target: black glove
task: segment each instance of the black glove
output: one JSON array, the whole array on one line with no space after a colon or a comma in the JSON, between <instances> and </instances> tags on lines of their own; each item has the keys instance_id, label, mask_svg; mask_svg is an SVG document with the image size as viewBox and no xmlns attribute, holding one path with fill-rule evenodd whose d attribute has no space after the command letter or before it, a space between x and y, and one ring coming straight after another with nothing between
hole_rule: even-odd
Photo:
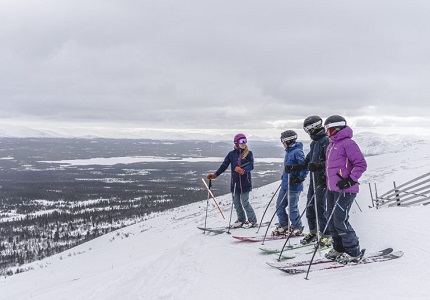
<instances>
[{"instance_id":1,"label":"black glove","mask_svg":"<svg viewBox=\"0 0 430 300\"><path fill-rule=\"evenodd\" d=\"M285 167L285 171L288 173L297 172L302 170L304 168L300 165L286 165Z\"/></svg>"},{"instance_id":2,"label":"black glove","mask_svg":"<svg viewBox=\"0 0 430 300\"><path fill-rule=\"evenodd\" d=\"M320 171L324 170L325 167L324 164L322 164L310 162L308 165L308 170L312 172Z\"/></svg>"},{"instance_id":3,"label":"black glove","mask_svg":"<svg viewBox=\"0 0 430 300\"><path fill-rule=\"evenodd\" d=\"M348 176L347 178L344 178L339 181L336 185L338 187L342 190L347 189L357 183L354 181Z\"/></svg>"},{"instance_id":4,"label":"black glove","mask_svg":"<svg viewBox=\"0 0 430 300\"><path fill-rule=\"evenodd\" d=\"M305 180L299 177L290 177L289 182L290 184L297 185L303 182Z\"/></svg>"}]
</instances>

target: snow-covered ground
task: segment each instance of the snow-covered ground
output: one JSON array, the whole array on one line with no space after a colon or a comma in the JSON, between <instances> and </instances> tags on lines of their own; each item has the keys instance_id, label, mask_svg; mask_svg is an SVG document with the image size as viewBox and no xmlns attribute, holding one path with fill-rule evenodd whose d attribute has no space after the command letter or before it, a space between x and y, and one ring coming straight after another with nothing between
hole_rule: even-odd
<instances>
[{"instance_id":1,"label":"snow-covered ground","mask_svg":"<svg viewBox=\"0 0 430 300\"><path fill-rule=\"evenodd\" d=\"M0 299L53 299L120 300L151 299L299 299L430 299L430 242L428 231L430 224L430 206L401 207L370 209L370 195L368 183L377 184L379 194L391 188L394 180L399 184L430 171L430 143L409 144L402 151L367 157L369 168L361 181L361 191L356 199L363 211L361 213L355 204L351 213L351 222L360 238L361 246L371 252L388 247L406 252L402 258L387 262L310 273L308 281L302 275L290 276L266 265L267 261L276 261L276 256L265 255L258 249L262 243L240 243L227 234L215 235L206 235L196 228L204 224L206 200L152 216L147 220L101 237L60 254L32 264L34 270L0 279ZM252 191L251 200L259 219L279 183L277 182ZM227 225L230 212L230 195L217 196L227 220L222 219L216 208L211 203L207 222L209 227ZM239 229L232 233L240 235L255 235L255 229ZM280 248L284 241L266 241L265 247ZM310 259L310 255L300 254L294 260ZM269 219L274 210L273 204L264 219ZM301 194L301 210L305 201L305 193ZM226 174L216 180L228 180ZM201 185L200 179L196 179L196 185ZM266 228L261 228L259 234L263 234Z\"/></svg>"}]
</instances>

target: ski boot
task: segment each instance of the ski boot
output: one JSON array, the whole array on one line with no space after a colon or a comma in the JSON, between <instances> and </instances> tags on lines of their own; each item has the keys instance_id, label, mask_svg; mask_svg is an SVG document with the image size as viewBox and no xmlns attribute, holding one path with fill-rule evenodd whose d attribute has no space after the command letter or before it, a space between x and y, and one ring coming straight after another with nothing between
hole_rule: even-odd
<instances>
[{"instance_id":1,"label":"ski boot","mask_svg":"<svg viewBox=\"0 0 430 300\"><path fill-rule=\"evenodd\" d=\"M238 228L242 227L244 223L238 220L234 222L231 226L231 228Z\"/></svg>"},{"instance_id":2,"label":"ski boot","mask_svg":"<svg viewBox=\"0 0 430 300\"><path fill-rule=\"evenodd\" d=\"M283 235L281 236L287 235L289 234L288 227L289 226L283 226L285 227L279 226L274 230L272 232L272 236L279 236Z\"/></svg>"},{"instance_id":3,"label":"ski boot","mask_svg":"<svg viewBox=\"0 0 430 300\"><path fill-rule=\"evenodd\" d=\"M302 228L295 228L291 229L293 230L293 232L292 236L303 236L304 234L303 235L304 226L300 227Z\"/></svg>"},{"instance_id":4,"label":"ski boot","mask_svg":"<svg viewBox=\"0 0 430 300\"><path fill-rule=\"evenodd\" d=\"M299 242L303 245L305 245L317 240L317 235L314 233L309 233Z\"/></svg>"},{"instance_id":5,"label":"ski boot","mask_svg":"<svg viewBox=\"0 0 430 300\"><path fill-rule=\"evenodd\" d=\"M330 260L335 261L344 253L336 251L333 247L329 252L325 254L325 258L329 259Z\"/></svg>"},{"instance_id":6,"label":"ski boot","mask_svg":"<svg viewBox=\"0 0 430 300\"><path fill-rule=\"evenodd\" d=\"M344 253L338 256L336 260L339 263L345 265L351 263L359 263L363 258L365 251L363 248L358 256L352 256L346 253Z\"/></svg>"},{"instance_id":7,"label":"ski boot","mask_svg":"<svg viewBox=\"0 0 430 300\"><path fill-rule=\"evenodd\" d=\"M332 245L332 242L330 238L328 237L324 237L320 239L319 246L320 248L329 247Z\"/></svg>"}]
</instances>

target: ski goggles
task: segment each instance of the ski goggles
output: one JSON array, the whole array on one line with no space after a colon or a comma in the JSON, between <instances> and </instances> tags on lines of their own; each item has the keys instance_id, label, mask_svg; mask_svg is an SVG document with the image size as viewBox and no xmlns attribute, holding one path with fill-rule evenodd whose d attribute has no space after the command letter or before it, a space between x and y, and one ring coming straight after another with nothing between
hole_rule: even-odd
<instances>
[{"instance_id":1,"label":"ski goggles","mask_svg":"<svg viewBox=\"0 0 430 300\"><path fill-rule=\"evenodd\" d=\"M337 127L341 127L346 126L346 122L344 121L339 121L341 122L336 122L327 124L324 126L327 131L330 128Z\"/></svg>"},{"instance_id":2,"label":"ski goggles","mask_svg":"<svg viewBox=\"0 0 430 300\"><path fill-rule=\"evenodd\" d=\"M281 142L284 143L288 143L290 141L297 139L297 135L293 135L295 136L285 137L287 138L281 138Z\"/></svg>"},{"instance_id":3,"label":"ski goggles","mask_svg":"<svg viewBox=\"0 0 430 300\"><path fill-rule=\"evenodd\" d=\"M246 144L247 143L247 139L245 138L241 138L234 143L236 144Z\"/></svg>"},{"instance_id":4,"label":"ski goggles","mask_svg":"<svg viewBox=\"0 0 430 300\"><path fill-rule=\"evenodd\" d=\"M322 122L321 120L318 121L312 124L310 124L306 126L304 126L304 131L309 134L311 134L315 129L320 128L321 128Z\"/></svg>"},{"instance_id":5,"label":"ski goggles","mask_svg":"<svg viewBox=\"0 0 430 300\"><path fill-rule=\"evenodd\" d=\"M324 126L329 136L331 136L335 134L339 128L346 126L346 122L342 121L338 122L336 122L328 124Z\"/></svg>"}]
</instances>

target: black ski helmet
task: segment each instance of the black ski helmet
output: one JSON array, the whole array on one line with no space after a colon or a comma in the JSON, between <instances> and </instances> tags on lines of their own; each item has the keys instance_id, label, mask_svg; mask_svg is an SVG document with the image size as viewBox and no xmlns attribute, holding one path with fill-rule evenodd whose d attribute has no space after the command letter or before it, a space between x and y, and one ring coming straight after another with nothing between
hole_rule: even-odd
<instances>
[{"instance_id":1,"label":"black ski helmet","mask_svg":"<svg viewBox=\"0 0 430 300\"><path fill-rule=\"evenodd\" d=\"M303 124L303 128L307 134L308 133L310 135L315 134L319 132L324 128L323 126L323 122L321 117L314 115L312 116L310 116L305 119Z\"/></svg>"},{"instance_id":2,"label":"black ski helmet","mask_svg":"<svg viewBox=\"0 0 430 300\"><path fill-rule=\"evenodd\" d=\"M282 143L287 143L285 144L290 145L296 142L297 138L297 133L293 130L288 130L283 132L282 131L280 139Z\"/></svg>"},{"instance_id":3,"label":"black ski helmet","mask_svg":"<svg viewBox=\"0 0 430 300\"><path fill-rule=\"evenodd\" d=\"M340 130L346 127L347 124L346 119L341 116L337 115L332 115L325 120L324 125L329 135L331 136L335 134Z\"/></svg>"}]
</instances>

